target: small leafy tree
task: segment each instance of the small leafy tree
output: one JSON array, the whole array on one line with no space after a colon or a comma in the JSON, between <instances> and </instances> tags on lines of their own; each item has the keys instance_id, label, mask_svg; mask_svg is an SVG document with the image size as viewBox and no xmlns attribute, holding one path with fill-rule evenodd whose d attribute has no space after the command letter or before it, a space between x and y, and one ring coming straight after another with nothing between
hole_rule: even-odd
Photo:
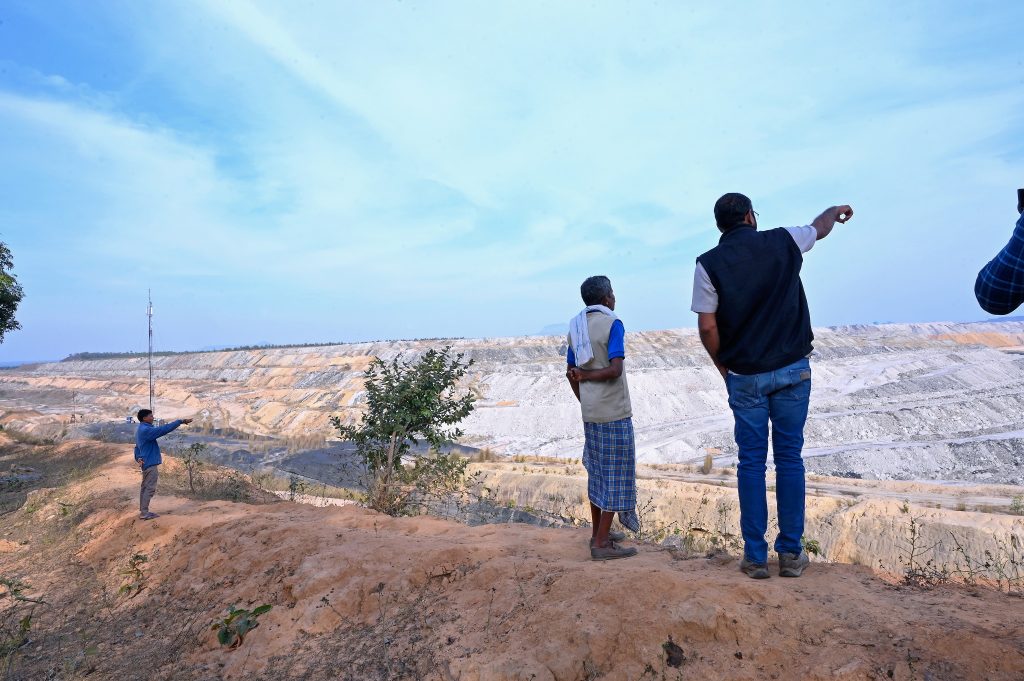
<instances>
[{"instance_id":1,"label":"small leafy tree","mask_svg":"<svg viewBox=\"0 0 1024 681\"><path fill-rule=\"evenodd\" d=\"M16 279L10 272L13 268L13 256L6 244L0 242L0 341L1 343L6 332L21 329L20 325L15 319L16 310L23 297L23 291Z\"/></svg>"},{"instance_id":2,"label":"small leafy tree","mask_svg":"<svg viewBox=\"0 0 1024 681\"><path fill-rule=\"evenodd\" d=\"M307 483L296 474L294 473L289 475L288 486L289 500L294 501L297 496L301 496L305 494L307 487Z\"/></svg>"},{"instance_id":3,"label":"small leafy tree","mask_svg":"<svg viewBox=\"0 0 1024 681\"><path fill-rule=\"evenodd\" d=\"M185 467L187 472L190 491L195 493L195 481L201 481L201 475L202 461L201 456L206 448L205 444L196 442L189 446L185 451L182 457L182 462Z\"/></svg>"},{"instance_id":4,"label":"small leafy tree","mask_svg":"<svg viewBox=\"0 0 1024 681\"><path fill-rule=\"evenodd\" d=\"M463 434L457 425L472 412L475 398L471 393L460 394L457 387L473 361L463 361L463 353L452 355L451 346L439 350L430 349L416 362L393 360L389 364L375 357L365 373L366 410L358 426L343 424L338 416L332 417L331 422L343 438L354 443L366 473L367 504L372 508L391 515L408 513L414 499L456 490L464 477L466 460L442 450ZM411 448L422 441L428 443L433 451L429 453L415 453Z\"/></svg>"}]
</instances>

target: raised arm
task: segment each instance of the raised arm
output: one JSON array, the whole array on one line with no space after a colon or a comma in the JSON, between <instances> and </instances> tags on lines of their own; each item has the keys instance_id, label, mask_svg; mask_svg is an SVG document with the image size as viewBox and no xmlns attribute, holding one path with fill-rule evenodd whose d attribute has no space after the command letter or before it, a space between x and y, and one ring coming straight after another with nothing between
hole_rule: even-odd
<instances>
[{"instance_id":1,"label":"raised arm","mask_svg":"<svg viewBox=\"0 0 1024 681\"><path fill-rule=\"evenodd\" d=\"M815 228L817 235L816 239L820 240L828 236L834 226L837 222L841 224L846 222L853 216L853 210L851 206L847 205L831 206L823 212L810 223Z\"/></svg>"},{"instance_id":2,"label":"raised arm","mask_svg":"<svg viewBox=\"0 0 1024 681\"><path fill-rule=\"evenodd\" d=\"M157 427L156 426L143 430L141 434L142 442L151 441L170 433L181 425L191 423L191 419L185 419L183 420L177 420L165 425Z\"/></svg>"},{"instance_id":3,"label":"raised arm","mask_svg":"<svg viewBox=\"0 0 1024 681\"><path fill-rule=\"evenodd\" d=\"M701 340L709 356L725 380L727 373L727 368L719 362L718 355L720 348L720 340L717 322L716 313L712 312L702 312L698 314L698 329Z\"/></svg>"}]
</instances>

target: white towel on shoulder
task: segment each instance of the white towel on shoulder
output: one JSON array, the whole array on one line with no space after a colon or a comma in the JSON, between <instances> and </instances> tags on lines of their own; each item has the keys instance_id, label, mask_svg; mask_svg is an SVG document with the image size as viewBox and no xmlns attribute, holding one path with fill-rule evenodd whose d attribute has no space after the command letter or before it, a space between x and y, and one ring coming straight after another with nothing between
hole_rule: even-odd
<instances>
[{"instance_id":1,"label":"white towel on shoulder","mask_svg":"<svg viewBox=\"0 0 1024 681\"><path fill-rule=\"evenodd\" d=\"M589 329L587 318L588 312L598 312L618 319L612 310L603 305L592 305L587 307L580 313L570 320L569 326L570 340L576 361L576 366L582 366L591 360L594 356L589 334Z\"/></svg>"}]
</instances>

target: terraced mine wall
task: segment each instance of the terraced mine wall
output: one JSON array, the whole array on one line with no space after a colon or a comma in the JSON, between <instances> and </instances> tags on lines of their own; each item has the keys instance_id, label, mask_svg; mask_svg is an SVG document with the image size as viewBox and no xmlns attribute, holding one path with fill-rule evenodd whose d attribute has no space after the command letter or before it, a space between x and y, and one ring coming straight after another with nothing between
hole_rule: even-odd
<instances>
[{"instance_id":1,"label":"terraced mine wall","mask_svg":"<svg viewBox=\"0 0 1024 681\"><path fill-rule=\"evenodd\" d=\"M1015 321L967 324L867 325L817 329L813 364L814 384L804 453L810 470L825 474L880 479L923 479L1024 485L1024 354L1024 324ZM154 358L157 410L162 417L195 416L195 428L219 428L274 437L330 436L329 416L358 419L362 402L362 375L372 358L414 357L428 348L449 344L475 362L466 387L478 396L477 408L465 425L465 444L509 455L525 454L578 458L582 449L582 431L576 402L564 378L565 341L561 336L349 344L324 347L185 354ZM731 418L722 381L707 359L694 329L627 334L627 365L641 462L693 462L712 452L717 466L735 462ZM145 358L50 363L0 372L0 424L25 432L54 436L75 432L68 420L121 421L149 401Z\"/></svg>"}]
</instances>

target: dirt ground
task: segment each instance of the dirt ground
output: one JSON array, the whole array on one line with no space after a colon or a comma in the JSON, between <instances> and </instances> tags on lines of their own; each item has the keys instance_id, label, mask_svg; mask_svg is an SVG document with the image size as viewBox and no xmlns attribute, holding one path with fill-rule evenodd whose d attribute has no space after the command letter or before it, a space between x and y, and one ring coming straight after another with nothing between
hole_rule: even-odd
<instances>
[{"instance_id":1,"label":"dirt ground","mask_svg":"<svg viewBox=\"0 0 1024 681\"><path fill-rule=\"evenodd\" d=\"M1024 679L1024 601L992 590L943 586L924 590L901 586L865 567L816 563L799 579L748 580L730 556L694 557L645 544L636 558L604 563L588 561L587 530L551 529L520 525L467 526L432 518L389 518L354 506L319 508L286 502L248 503L188 495L180 471L169 465L152 508L162 516L146 523L137 519L138 473L127 446L77 442L52 447L0 444L0 474L28 468L40 477L0 491L0 577L24 582L23 594L44 604L0 598L0 637L31 611L29 640L11 654L2 670L12 679L424 679L450 680L717 679L966 679ZM234 651L218 644L212 625L232 605L249 608L267 603L273 607ZM251 501L266 500L256 490L233 488L235 497ZM129 566L136 553L147 557L136 573Z\"/></svg>"}]
</instances>

